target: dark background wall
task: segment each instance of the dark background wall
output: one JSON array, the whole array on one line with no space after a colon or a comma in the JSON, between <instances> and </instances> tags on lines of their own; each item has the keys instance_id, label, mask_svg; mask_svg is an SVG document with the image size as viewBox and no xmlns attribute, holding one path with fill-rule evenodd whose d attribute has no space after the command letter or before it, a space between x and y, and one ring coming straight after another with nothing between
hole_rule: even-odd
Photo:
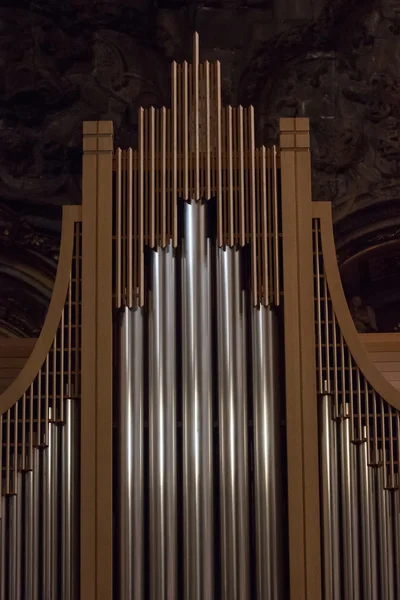
<instances>
[{"instance_id":1,"label":"dark background wall","mask_svg":"<svg viewBox=\"0 0 400 600\"><path fill-rule=\"evenodd\" d=\"M172 59L190 59L193 30L200 32L201 59L222 61L224 103L256 105L258 143L276 141L278 116L309 116L312 124L313 198L333 201L338 259L346 269L349 294L360 293L359 259L369 249L400 238L400 5L399 0L228 0L195 2L179 0L32 0L0 0L0 335L37 335L41 327L51 292L57 262L62 204L81 202L81 123L88 119L113 119L117 145L136 145L138 106L169 104L169 64ZM395 317L400 288L397 282L390 295ZM391 287L396 277L390 274Z\"/></svg>"}]
</instances>

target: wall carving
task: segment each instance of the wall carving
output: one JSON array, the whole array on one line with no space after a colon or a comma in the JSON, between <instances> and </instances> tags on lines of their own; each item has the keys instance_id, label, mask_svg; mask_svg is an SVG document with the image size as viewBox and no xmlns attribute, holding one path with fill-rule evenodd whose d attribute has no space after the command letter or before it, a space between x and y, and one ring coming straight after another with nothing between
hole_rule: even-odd
<instances>
[{"instance_id":1,"label":"wall carving","mask_svg":"<svg viewBox=\"0 0 400 600\"><path fill-rule=\"evenodd\" d=\"M7 302L5 265L14 256L40 274L47 264L46 277L54 277L59 239L60 205L81 202L81 122L86 119L111 119L115 122L118 145L136 144L138 106L169 104L169 60L174 56L181 60L190 56L193 27L200 32L203 58L223 60L224 102L256 104L258 142L276 140L278 116L308 115L312 121L313 178L314 198L333 200L337 250L341 262L371 245L399 237L400 222L400 7L397 0L321 0L297 2L273 0L205 0L202 5L182 0L115 0L106 3L93 0L68 0L62 4L49 0L9 2L2 0L0 14L0 307ZM19 313L26 336L40 328L48 296L37 289L33 296L27 283L15 276L15 297L4 314ZM24 314L24 305L32 301L31 317Z\"/></svg>"}]
</instances>

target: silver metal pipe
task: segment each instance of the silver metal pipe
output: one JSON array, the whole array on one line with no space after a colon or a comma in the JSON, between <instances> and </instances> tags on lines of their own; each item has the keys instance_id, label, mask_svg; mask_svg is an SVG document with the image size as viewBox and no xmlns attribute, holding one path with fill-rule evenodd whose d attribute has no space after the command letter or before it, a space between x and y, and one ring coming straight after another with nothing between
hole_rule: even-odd
<instances>
[{"instance_id":1,"label":"silver metal pipe","mask_svg":"<svg viewBox=\"0 0 400 600\"><path fill-rule=\"evenodd\" d=\"M323 533L323 578L324 600L341 600L341 573L340 564L339 533L338 480L337 447L337 424L333 419L333 403L331 395L325 394L321 397L320 412L320 465L321 473Z\"/></svg>"},{"instance_id":2,"label":"silver metal pipe","mask_svg":"<svg viewBox=\"0 0 400 600\"><path fill-rule=\"evenodd\" d=\"M8 549L8 563L7 567L8 573L8 579L7 600L20 600L21 596L22 574L22 559L23 533L24 529L22 523L23 508L22 475L20 472L17 479L17 494L8 497Z\"/></svg>"},{"instance_id":3,"label":"silver metal pipe","mask_svg":"<svg viewBox=\"0 0 400 600\"><path fill-rule=\"evenodd\" d=\"M152 259L149 301L149 473L150 499L150 597L154 600L176 600L177 594L177 501L176 477L177 473L176 456L176 366L175 339L176 335L175 270L175 260L172 246L152 252Z\"/></svg>"},{"instance_id":4,"label":"silver metal pipe","mask_svg":"<svg viewBox=\"0 0 400 600\"><path fill-rule=\"evenodd\" d=\"M182 380L183 406L183 475L184 497L184 594L185 600L208 600L214 597L214 578L213 565L214 559L213 512L212 423L212 368L211 297L211 250L210 241L207 237L206 222L207 204L193 201L183 205L184 221L184 237L182 247L181 283L182 297Z\"/></svg>"},{"instance_id":5,"label":"silver metal pipe","mask_svg":"<svg viewBox=\"0 0 400 600\"><path fill-rule=\"evenodd\" d=\"M360 467L359 488L362 527L361 534L362 578L362 596L363 600L376 600L378 596L377 546L376 527L376 489L374 472L372 468L368 466L368 450L367 443L362 443L359 447L359 463Z\"/></svg>"},{"instance_id":6,"label":"silver metal pipe","mask_svg":"<svg viewBox=\"0 0 400 600\"><path fill-rule=\"evenodd\" d=\"M120 600L143 600L143 555L144 551L143 530L143 372L144 351L143 346L143 314L141 309L132 310L124 307L119 319L119 382L120 386L119 393L120 400L119 413L119 570Z\"/></svg>"},{"instance_id":7,"label":"silver metal pipe","mask_svg":"<svg viewBox=\"0 0 400 600\"><path fill-rule=\"evenodd\" d=\"M281 401L279 386L278 343L278 330L277 317L273 309L261 306L260 308L252 308L252 352L253 374L253 418L254 440L254 486L256 541L256 559L257 597L263 600L277 600L283 597L285 586L282 575L282 529L283 519L281 511L282 504L280 475L281 471L280 455L280 421L279 408Z\"/></svg>"},{"instance_id":8,"label":"silver metal pipe","mask_svg":"<svg viewBox=\"0 0 400 600\"><path fill-rule=\"evenodd\" d=\"M342 535L343 543L342 547L343 567L343 600L358 600L360 596L359 574L358 525L357 502L357 475L354 452L355 448L351 442L351 424L349 418L344 418L339 421L340 457L341 466L340 470L341 476L341 484L340 488L341 498L341 515Z\"/></svg>"},{"instance_id":9,"label":"silver metal pipe","mask_svg":"<svg viewBox=\"0 0 400 600\"><path fill-rule=\"evenodd\" d=\"M61 460L62 464L61 487L61 515L62 537L61 560L62 569L61 576L61 600L74 600L79 597L79 475L79 416L77 402L74 398L66 398L64 402L65 418L65 423L61 430Z\"/></svg>"},{"instance_id":10,"label":"silver metal pipe","mask_svg":"<svg viewBox=\"0 0 400 600\"><path fill-rule=\"evenodd\" d=\"M7 566L7 545L6 547L7 539L7 497L0 495L1 511L1 560L0 564L1 568L0 591L0 600L6 600L6 588Z\"/></svg>"},{"instance_id":11,"label":"silver metal pipe","mask_svg":"<svg viewBox=\"0 0 400 600\"><path fill-rule=\"evenodd\" d=\"M42 529L41 534L42 574L42 579L41 583L43 598L50 600L59 600L59 571L58 567L59 561L59 525L58 521L59 495L59 472L58 468L59 454L59 435L58 426L50 423L48 435L48 447L41 451L42 491L41 495L42 507Z\"/></svg>"},{"instance_id":12,"label":"silver metal pipe","mask_svg":"<svg viewBox=\"0 0 400 600\"><path fill-rule=\"evenodd\" d=\"M24 600L37 600L39 592L39 581L38 577L39 573L39 504L40 500L39 495L39 449L33 449L33 469L24 473L24 508L25 512L24 527L25 533L24 556Z\"/></svg>"},{"instance_id":13,"label":"silver metal pipe","mask_svg":"<svg viewBox=\"0 0 400 600\"><path fill-rule=\"evenodd\" d=\"M384 490L384 496L385 510L387 517L386 523L387 539L387 553L388 559L387 563L388 575L388 600L394 600L398 598L395 592L395 580L396 582L395 573L395 539L394 535L395 521L395 516L393 512L393 508L392 497L394 492L391 490Z\"/></svg>"},{"instance_id":14,"label":"silver metal pipe","mask_svg":"<svg viewBox=\"0 0 400 600\"><path fill-rule=\"evenodd\" d=\"M384 489L384 478L383 467L374 471L376 488L377 504L377 512L376 516L377 522L379 556L379 598L383 600L393 600L393 595L394 581L393 562L392 527L391 514L389 510L389 506L390 498L387 496L391 493Z\"/></svg>"},{"instance_id":15,"label":"silver metal pipe","mask_svg":"<svg viewBox=\"0 0 400 600\"><path fill-rule=\"evenodd\" d=\"M221 549L222 596L223 600L247 600L250 596L249 557L249 538L248 439L247 395L246 384L246 363L245 298L241 283L240 252L235 249L217 249L217 308L218 330L219 424Z\"/></svg>"},{"instance_id":16,"label":"silver metal pipe","mask_svg":"<svg viewBox=\"0 0 400 600\"><path fill-rule=\"evenodd\" d=\"M399 489L391 495L393 522L394 548L394 553L395 589L395 598L400 598L400 522Z\"/></svg>"}]
</instances>

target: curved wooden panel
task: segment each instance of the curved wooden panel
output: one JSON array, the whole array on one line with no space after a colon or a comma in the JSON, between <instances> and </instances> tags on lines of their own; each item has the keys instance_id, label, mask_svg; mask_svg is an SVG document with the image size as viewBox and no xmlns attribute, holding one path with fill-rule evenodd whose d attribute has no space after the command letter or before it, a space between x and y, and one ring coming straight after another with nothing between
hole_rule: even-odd
<instances>
[{"instance_id":1,"label":"curved wooden panel","mask_svg":"<svg viewBox=\"0 0 400 600\"><path fill-rule=\"evenodd\" d=\"M376 367L360 338L359 334L356 329L347 304L343 289L337 261L333 232L331 202L315 202L312 207L314 218L320 219L322 250L325 270L331 297L337 320L346 342L358 367L375 391L393 407L400 411L400 391L393 387Z\"/></svg>"},{"instance_id":2,"label":"curved wooden panel","mask_svg":"<svg viewBox=\"0 0 400 600\"><path fill-rule=\"evenodd\" d=\"M50 304L41 333L33 350L24 367L13 382L0 396L0 415L12 407L23 395L37 375L42 366L51 347L59 325L66 298L70 275L74 243L74 223L81 220L81 206L64 206L63 211L63 218L61 244L56 279Z\"/></svg>"}]
</instances>

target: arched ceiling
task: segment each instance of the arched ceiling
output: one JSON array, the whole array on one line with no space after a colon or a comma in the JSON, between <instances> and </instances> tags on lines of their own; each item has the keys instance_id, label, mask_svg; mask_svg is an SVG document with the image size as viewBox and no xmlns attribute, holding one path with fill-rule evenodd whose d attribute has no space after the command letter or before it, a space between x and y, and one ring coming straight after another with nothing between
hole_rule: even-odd
<instances>
[{"instance_id":1,"label":"arched ceiling","mask_svg":"<svg viewBox=\"0 0 400 600\"><path fill-rule=\"evenodd\" d=\"M67 0L59 4L49 0L2 2L0 18L0 335L36 335L43 321L55 273L60 234L61 205L81 202L81 122L88 119L113 119L118 145L136 145L138 106L169 104L169 60L174 57L180 60L191 57L191 35L195 28L200 34L202 59L222 61L224 103L255 103L258 141L276 141L278 116L306 115L311 117L314 198L333 201L336 245L341 264L371 247L399 239L400 147L400 10L397 0L206 0L200 3L189 0L115 0L103 3L96 0Z\"/></svg>"}]
</instances>

